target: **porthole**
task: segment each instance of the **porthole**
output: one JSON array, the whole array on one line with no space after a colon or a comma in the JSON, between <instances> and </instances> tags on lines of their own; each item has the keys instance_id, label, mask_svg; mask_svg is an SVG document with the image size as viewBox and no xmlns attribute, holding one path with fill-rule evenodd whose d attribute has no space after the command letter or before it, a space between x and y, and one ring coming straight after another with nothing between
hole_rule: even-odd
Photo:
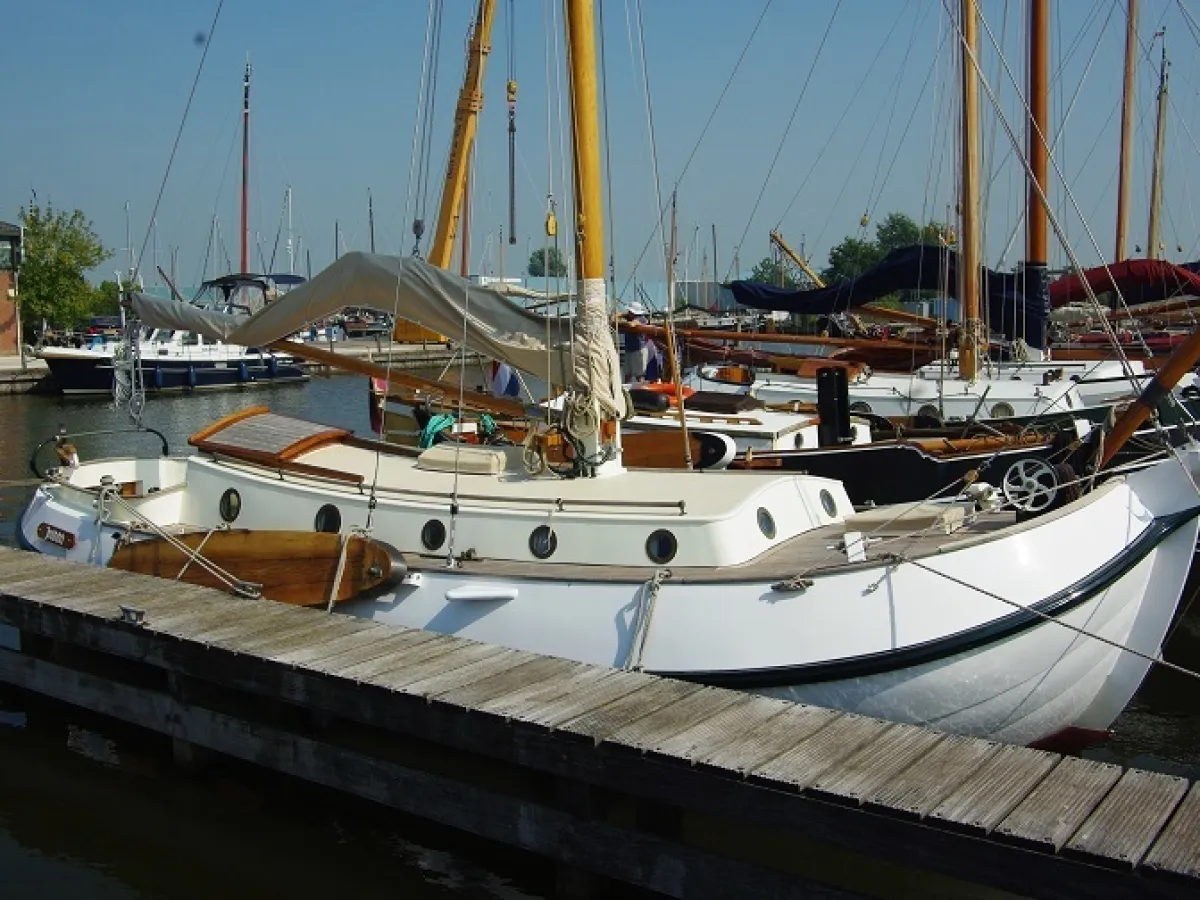
<instances>
[{"instance_id":1,"label":"porthole","mask_svg":"<svg viewBox=\"0 0 1200 900\"><path fill-rule=\"evenodd\" d=\"M940 420L941 415L939 410L934 404L924 404L918 409L917 416L931 418Z\"/></svg>"},{"instance_id":2,"label":"porthole","mask_svg":"<svg viewBox=\"0 0 1200 900\"><path fill-rule=\"evenodd\" d=\"M426 522L421 531L421 541L424 547L430 551L437 551L444 543L446 539L446 527L439 519L431 519Z\"/></svg>"},{"instance_id":3,"label":"porthole","mask_svg":"<svg viewBox=\"0 0 1200 900\"><path fill-rule=\"evenodd\" d=\"M768 539L774 539L777 533L775 521L769 511L765 508L760 507L757 511L757 523L763 535Z\"/></svg>"},{"instance_id":4,"label":"porthole","mask_svg":"<svg viewBox=\"0 0 1200 900\"><path fill-rule=\"evenodd\" d=\"M537 559L546 559L553 555L557 548L557 537L555 532L548 526L543 525L536 528L530 533L529 544L530 551Z\"/></svg>"},{"instance_id":5,"label":"porthole","mask_svg":"<svg viewBox=\"0 0 1200 900\"><path fill-rule=\"evenodd\" d=\"M241 501L239 492L231 488L224 491L219 500L219 514L223 522L228 523L234 522L239 517L241 506Z\"/></svg>"},{"instance_id":6,"label":"porthole","mask_svg":"<svg viewBox=\"0 0 1200 900\"><path fill-rule=\"evenodd\" d=\"M822 506L826 513L831 517L837 516L837 505L831 493L827 489L822 489L819 494L819 498Z\"/></svg>"},{"instance_id":7,"label":"porthole","mask_svg":"<svg viewBox=\"0 0 1200 900\"><path fill-rule=\"evenodd\" d=\"M867 414L872 414L872 407L867 403L863 401L857 401L850 404L849 409L850 413Z\"/></svg>"},{"instance_id":8,"label":"porthole","mask_svg":"<svg viewBox=\"0 0 1200 900\"><path fill-rule=\"evenodd\" d=\"M803 431L799 431L795 433L794 444L795 449L803 449L805 443L805 439Z\"/></svg>"},{"instance_id":9,"label":"porthole","mask_svg":"<svg viewBox=\"0 0 1200 900\"><path fill-rule=\"evenodd\" d=\"M1014 407L1010 404L1006 402L998 402L991 407L990 416L997 419L1014 417L1015 413Z\"/></svg>"},{"instance_id":10,"label":"porthole","mask_svg":"<svg viewBox=\"0 0 1200 900\"><path fill-rule=\"evenodd\" d=\"M314 522L314 531L328 533L339 533L341 529L341 515L339 509L331 504L325 504L318 510Z\"/></svg>"},{"instance_id":11,"label":"porthole","mask_svg":"<svg viewBox=\"0 0 1200 900\"><path fill-rule=\"evenodd\" d=\"M651 561L657 564L665 564L673 559L677 551L677 540L671 531L660 529L652 533L647 539L645 548L647 555Z\"/></svg>"}]
</instances>

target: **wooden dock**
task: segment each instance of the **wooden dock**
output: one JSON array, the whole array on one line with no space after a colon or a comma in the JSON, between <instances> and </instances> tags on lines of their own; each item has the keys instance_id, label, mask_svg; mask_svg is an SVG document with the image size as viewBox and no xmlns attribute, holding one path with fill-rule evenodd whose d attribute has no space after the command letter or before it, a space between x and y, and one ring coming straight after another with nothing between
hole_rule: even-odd
<instances>
[{"instance_id":1,"label":"wooden dock","mask_svg":"<svg viewBox=\"0 0 1200 900\"><path fill-rule=\"evenodd\" d=\"M995 889L1031 897L1200 897L1200 785L1177 778L636 673L606 669L420 631L401 629L121 572L83 567L0 548L0 622L19 630L20 650L0 650L0 681L170 736L181 762L225 754L539 855L557 867L563 894L607 896L616 882L676 897L995 896Z\"/></svg>"}]
</instances>

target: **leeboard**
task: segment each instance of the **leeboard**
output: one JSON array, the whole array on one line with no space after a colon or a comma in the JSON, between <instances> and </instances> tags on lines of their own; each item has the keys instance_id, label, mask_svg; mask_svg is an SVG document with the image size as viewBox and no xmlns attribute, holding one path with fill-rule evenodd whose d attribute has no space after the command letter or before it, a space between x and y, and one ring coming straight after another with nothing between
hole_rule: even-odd
<instances>
[{"instance_id":1,"label":"leeboard","mask_svg":"<svg viewBox=\"0 0 1200 900\"><path fill-rule=\"evenodd\" d=\"M263 598L300 607L327 605L342 550L342 536L333 533L294 531L257 531L241 529L214 532L205 540L205 532L179 536L175 539L194 550L202 544L201 556L242 581L260 585ZM108 567L230 591L229 585L196 561L187 566L189 554L162 538L151 538L123 544L114 554ZM400 557L389 546L354 535L347 537L346 563L336 599L339 603L387 583L402 569L393 562Z\"/></svg>"}]
</instances>

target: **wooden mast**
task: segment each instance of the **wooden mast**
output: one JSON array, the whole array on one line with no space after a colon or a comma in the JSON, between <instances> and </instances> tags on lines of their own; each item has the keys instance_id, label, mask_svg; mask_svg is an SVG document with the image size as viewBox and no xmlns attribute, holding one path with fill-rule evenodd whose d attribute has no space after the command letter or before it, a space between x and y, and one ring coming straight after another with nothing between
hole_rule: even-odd
<instances>
[{"instance_id":1,"label":"wooden mast","mask_svg":"<svg viewBox=\"0 0 1200 900\"><path fill-rule=\"evenodd\" d=\"M980 313L980 238L978 222L979 171L978 86L975 64L977 49L977 0L961 0L962 60L961 233L962 323L959 360L959 376L966 381L974 380L978 370L977 354L980 341L981 324Z\"/></svg>"},{"instance_id":2,"label":"wooden mast","mask_svg":"<svg viewBox=\"0 0 1200 900\"><path fill-rule=\"evenodd\" d=\"M1126 257L1127 232L1132 159L1132 136L1134 124L1134 104L1136 87L1134 78L1137 48L1137 34L1138 0L1127 0L1127 21L1122 102L1121 134L1114 262L1122 262Z\"/></svg>"},{"instance_id":3,"label":"wooden mast","mask_svg":"<svg viewBox=\"0 0 1200 900\"><path fill-rule=\"evenodd\" d=\"M240 273L249 272L248 234L249 153L250 93L251 63L247 60L244 73L243 109L241 208L240 225Z\"/></svg>"},{"instance_id":4,"label":"wooden mast","mask_svg":"<svg viewBox=\"0 0 1200 900\"><path fill-rule=\"evenodd\" d=\"M677 356L677 347L673 321L675 282L675 258L677 254L677 216L676 194L673 190L671 202L671 229L667 262L667 290L666 313L667 354L674 385L677 413L682 435L685 466L688 470L693 468L693 462L686 418L685 402L683 394L682 374Z\"/></svg>"},{"instance_id":5,"label":"wooden mast","mask_svg":"<svg viewBox=\"0 0 1200 900\"><path fill-rule=\"evenodd\" d=\"M572 134L576 215L576 253L581 291L591 282L598 280L602 289L604 281L604 248L599 126L598 117L598 96L595 75L595 33L592 0L566 0L565 7L571 76L570 81L572 104Z\"/></svg>"},{"instance_id":6,"label":"wooden mast","mask_svg":"<svg viewBox=\"0 0 1200 900\"><path fill-rule=\"evenodd\" d=\"M1160 33L1163 38L1157 108L1156 137L1151 190L1148 237L1147 257L1153 259L1159 257L1161 197L1163 173L1169 68L1165 48L1165 31Z\"/></svg>"},{"instance_id":7,"label":"wooden mast","mask_svg":"<svg viewBox=\"0 0 1200 900\"><path fill-rule=\"evenodd\" d=\"M482 86L487 56L491 51L490 37L495 8L495 0L480 0L475 24L469 44L466 73L457 104L451 146L434 238L428 257L430 263L445 270L450 266L466 182L469 157L477 129L478 114L483 105Z\"/></svg>"},{"instance_id":8,"label":"wooden mast","mask_svg":"<svg viewBox=\"0 0 1200 900\"><path fill-rule=\"evenodd\" d=\"M1049 121L1049 0L1030 0L1028 29L1029 49L1027 90L1029 109L1027 132L1027 151L1029 162L1029 173L1026 210L1026 251L1021 267L1023 286L1029 309L1022 318L1024 339L1031 344L1030 352L1041 356L1047 345L1045 322L1049 312L1048 244L1048 212L1042 197L1047 197L1049 152L1047 140Z\"/></svg>"}]
</instances>

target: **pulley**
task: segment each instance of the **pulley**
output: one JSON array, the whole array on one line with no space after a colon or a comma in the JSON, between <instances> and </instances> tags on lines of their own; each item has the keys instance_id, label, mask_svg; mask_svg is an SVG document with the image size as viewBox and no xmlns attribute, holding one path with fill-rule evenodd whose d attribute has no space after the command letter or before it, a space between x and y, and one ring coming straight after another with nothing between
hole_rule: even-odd
<instances>
[{"instance_id":1,"label":"pulley","mask_svg":"<svg viewBox=\"0 0 1200 900\"><path fill-rule=\"evenodd\" d=\"M547 236L554 237L557 235L558 231L557 218L552 208L547 213L545 224L545 231Z\"/></svg>"}]
</instances>

